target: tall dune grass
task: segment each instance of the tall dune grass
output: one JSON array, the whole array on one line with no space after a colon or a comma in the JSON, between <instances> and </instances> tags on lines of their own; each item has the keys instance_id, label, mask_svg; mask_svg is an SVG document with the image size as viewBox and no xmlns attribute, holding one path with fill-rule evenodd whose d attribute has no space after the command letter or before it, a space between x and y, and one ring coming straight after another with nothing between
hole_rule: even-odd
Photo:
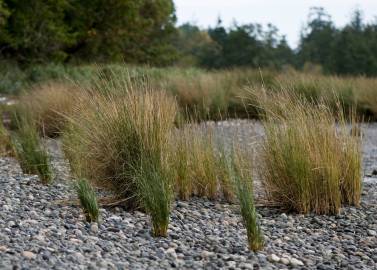
<instances>
[{"instance_id":1,"label":"tall dune grass","mask_svg":"<svg viewBox=\"0 0 377 270\"><path fill-rule=\"evenodd\" d=\"M262 111L266 135L264 140L262 155L263 164L260 170L260 174L270 199L290 209L303 213L313 212L319 214L337 214L342 203L358 205L360 197L361 174L360 151L360 138L356 136L351 136L347 127L342 108L339 104L336 116L332 110L325 101L318 101L314 103L299 95L283 89L277 93L268 93L264 89L260 91L254 90L253 99L257 101L257 105ZM355 121L351 121L350 125L356 125Z\"/></svg>"}]
</instances>

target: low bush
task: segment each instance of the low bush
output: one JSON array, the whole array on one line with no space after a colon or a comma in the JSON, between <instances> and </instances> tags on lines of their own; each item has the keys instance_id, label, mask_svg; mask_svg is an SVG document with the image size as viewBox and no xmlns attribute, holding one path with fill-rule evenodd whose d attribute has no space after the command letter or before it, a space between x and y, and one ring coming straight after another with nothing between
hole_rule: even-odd
<instances>
[{"instance_id":1,"label":"low bush","mask_svg":"<svg viewBox=\"0 0 377 270\"><path fill-rule=\"evenodd\" d=\"M86 219L87 222L98 222L99 216L99 209L96 194L89 182L85 179L81 179L76 182L75 186L80 203L81 206L84 212Z\"/></svg>"},{"instance_id":2,"label":"low bush","mask_svg":"<svg viewBox=\"0 0 377 270\"><path fill-rule=\"evenodd\" d=\"M262 91L254 90L253 98L259 102L255 105L262 109L263 122L266 134L264 139L262 155L262 164L260 174L270 199L290 209L303 213L313 212L319 214L337 214L342 203L350 203L358 205L360 196L361 174L360 151L360 137L350 135L340 103L334 116L334 110L327 105L326 101L311 102L301 96L283 89L276 93ZM356 124L352 120L351 125Z\"/></svg>"},{"instance_id":3,"label":"low bush","mask_svg":"<svg viewBox=\"0 0 377 270\"><path fill-rule=\"evenodd\" d=\"M49 156L41 141L35 124L26 113L19 110L18 115L15 119L17 119L17 130L15 134L13 139L13 143L15 147L16 156L20 162L21 167L25 173L34 174L38 174L42 182L46 184L50 183L53 179L53 175L51 166Z\"/></svg>"}]
</instances>

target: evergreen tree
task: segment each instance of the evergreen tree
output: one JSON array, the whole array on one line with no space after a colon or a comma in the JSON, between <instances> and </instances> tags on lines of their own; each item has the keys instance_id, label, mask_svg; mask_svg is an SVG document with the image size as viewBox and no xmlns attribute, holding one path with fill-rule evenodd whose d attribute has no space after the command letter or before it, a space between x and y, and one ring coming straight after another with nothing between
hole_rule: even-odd
<instances>
[{"instance_id":1,"label":"evergreen tree","mask_svg":"<svg viewBox=\"0 0 377 270\"><path fill-rule=\"evenodd\" d=\"M317 8L312 8L309 15L308 24L304 30L301 34L301 38L299 48L299 65L302 66L307 62L318 64L322 65L325 71L331 71L332 61L332 55L334 44L334 40L337 32L331 19L330 15L327 14L323 8L319 8L315 7Z\"/></svg>"}]
</instances>

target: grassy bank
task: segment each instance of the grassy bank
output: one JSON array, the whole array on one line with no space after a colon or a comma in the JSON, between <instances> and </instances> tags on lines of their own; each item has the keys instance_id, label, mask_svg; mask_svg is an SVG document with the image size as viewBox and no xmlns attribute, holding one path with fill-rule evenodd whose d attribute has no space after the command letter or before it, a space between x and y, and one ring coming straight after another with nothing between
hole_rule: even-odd
<instances>
[{"instance_id":1,"label":"grassy bank","mask_svg":"<svg viewBox=\"0 0 377 270\"><path fill-rule=\"evenodd\" d=\"M271 91L278 91L283 88L304 96L310 101L318 101L325 98L334 109L338 98L343 104L344 109L348 110L352 107L357 107L358 114L364 115L366 119L377 120L377 79L362 77L347 77L327 76L319 74L310 74L289 70L284 71L240 69L213 71L207 71L195 68L167 68L135 67L115 64L103 66L96 65L78 66L69 66L55 65L37 66L22 70L11 65L2 68L0 75L0 93L17 94L26 89L36 90L40 88L45 88L44 84L54 85L61 89L61 84L96 84L100 81L108 80L112 77L123 77L131 83L138 83L146 80L155 89L165 91L176 98L181 110L187 112L193 117L204 119L217 120L227 118L258 118L255 108L248 106L249 101L244 101L247 94L246 87L251 85L255 87L263 86ZM43 97L43 93L37 93Z\"/></svg>"}]
</instances>

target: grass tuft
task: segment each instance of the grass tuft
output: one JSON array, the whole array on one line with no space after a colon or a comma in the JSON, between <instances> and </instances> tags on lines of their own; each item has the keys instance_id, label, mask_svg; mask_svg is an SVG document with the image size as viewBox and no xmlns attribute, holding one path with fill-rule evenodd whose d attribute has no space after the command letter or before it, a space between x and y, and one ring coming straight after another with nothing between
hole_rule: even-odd
<instances>
[{"instance_id":1,"label":"grass tuft","mask_svg":"<svg viewBox=\"0 0 377 270\"><path fill-rule=\"evenodd\" d=\"M50 162L49 156L40 139L39 134L36 127L34 122L23 112L19 111L18 116L14 118L17 119L17 130L14 137L14 143L16 154L16 156L20 162L21 167L25 173L32 174L38 174L41 180L44 184L49 184L53 179L53 174Z\"/></svg>"},{"instance_id":2,"label":"grass tuft","mask_svg":"<svg viewBox=\"0 0 377 270\"><path fill-rule=\"evenodd\" d=\"M67 116L71 115L79 98L81 93L77 87L71 84L54 82L49 82L43 84L37 85L28 91L23 93L20 97L19 102L22 107L30 114L33 119L40 134L50 137L58 137L65 127L67 120Z\"/></svg>"},{"instance_id":3,"label":"grass tuft","mask_svg":"<svg viewBox=\"0 0 377 270\"><path fill-rule=\"evenodd\" d=\"M11 139L11 137L8 131L4 126L2 117L1 110L0 111L0 156L14 156L14 148Z\"/></svg>"},{"instance_id":4,"label":"grass tuft","mask_svg":"<svg viewBox=\"0 0 377 270\"><path fill-rule=\"evenodd\" d=\"M234 198L233 190L230 181L227 169L227 165L224 158L225 154L220 152L214 140L213 130L210 128L203 130L197 125L190 123L175 132L170 143L172 146L172 166L175 176L175 184L178 197L183 200L187 200L193 195L201 197L205 197L212 200L222 197L226 200L231 202Z\"/></svg>"},{"instance_id":5,"label":"grass tuft","mask_svg":"<svg viewBox=\"0 0 377 270\"><path fill-rule=\"evenodd\" d=\"M81 179L77 181L75 186L81 206L84 212L86 219L87 222L98 222L99 216L99 209L96 194L95 192L89 183L86 179Z\"/></svg>"},{"instance_id":6,"label":"grass tuft","mask_svg":"<svg viewBox=\"0 0 377 270\"><path fill-rule=\"evenodd\" d=\"M252 97L259 102L257 106L262 109L264 126L266 134L263 144L262 159L262 166L260 170L260 174L270 199L281 204L287 208L301 213L334 214L338 213L342 203L351 203L357 205L359 201L361 188L360 136L351 136L341 107L338 103L338 109L335 113L325 101L309 101L301 96L285 90L267 94L263 88L262 91L255 90ZM355 124L354 120L351 125Z\"/></svg>"},{"instance_id":7,"label":"grass tuft","mask_svg":"<svg viewBox=\"0 0 377 270\"><path fill-rule=\"evenodd\" d=\"M152 159L148 158L142 162L143 166L136 171L136 182L142 206L151 217L153 229L153 235L156 237L166 237L169 221L171 206L171 202L174 197L174 192L172 186L172 179L167 170L163 169L158 159Z\"/></svg>"},{"instance_id":8,"label":"grass tuft","mask_svg":"<svg viewBox=\"0 0 377 270\"><path fill-rule=\"evenodd\" d=\"M253 189L252 170L250 166L247 161L248 161L238 149L237 152L233 151L227 159L228 173L232 182L234 186L235 193L239 203L244 225L245 225L247 233L249 249L255 252L261 250L264 245L264 238L258 223L257 214L254 202Z\"/></svg>"}]
</instances>

